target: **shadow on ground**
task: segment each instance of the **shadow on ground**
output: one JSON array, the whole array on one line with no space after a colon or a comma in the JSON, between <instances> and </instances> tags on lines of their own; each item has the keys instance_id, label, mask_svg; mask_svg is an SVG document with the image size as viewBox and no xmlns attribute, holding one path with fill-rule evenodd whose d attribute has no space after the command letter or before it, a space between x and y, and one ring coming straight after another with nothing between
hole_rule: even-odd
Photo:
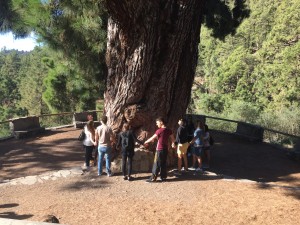
<instances>
[{"instance_id":1,"label":"shadow on ground","mask_svg":"<svg viewBox=\"0 0 300 225\"><path fill-rule=\"evenodd\" d=\"M241 139L233 135L212 131L215 140L215 144L211 149L211 154L212 158L210 171L221 176L212 177L204 176L199 179L219 179L224 175L240 179L247 179L259 182L269 182L278 184L285 186L300 187L300 163L289 159L283 150L279 150L271 145L264 143L256 143ZM84 154L81 142L76 140L81 130L73 128L64 128L56 131L49 131L44 135L37 137L18 140L11 139L0 143L0 168L3 179L11 179L31 175L37 175L48 171L55 170L65 169L82 165L84 161ZM189 175L178 178L169 180L173 182L189 179L189 180L198 179L194 175ZM80 187L85 185L83 180L83 184L76 184ZM70 188L76 188L76 186Z\"/></svg>"}]
</instances>

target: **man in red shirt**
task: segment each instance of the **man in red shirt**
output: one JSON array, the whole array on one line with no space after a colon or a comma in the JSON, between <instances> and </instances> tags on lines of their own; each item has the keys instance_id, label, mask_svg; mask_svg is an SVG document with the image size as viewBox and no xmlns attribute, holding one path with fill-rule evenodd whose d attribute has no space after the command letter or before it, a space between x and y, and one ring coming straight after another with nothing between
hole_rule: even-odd
<instances>
[{"instance_id":1,"label":"man in red shirt","mask_svg":"<svg viewBox=\"0 0 300 225\"><path fill-rule=\"evenodd\" d=\"M169 138L171 139L173 148L175 145L175 139L173 133L170 129L166 127L164 119L160 117L156 119L156 124L158 128L153 136L144 142L145 147L147 147L149 143L155 141L153 140L157 140L157 144L152 171L152 176L147 180L145 181L150 182L155 182L159 173L160 173L160 181L165 181L167 177L167 164L166 164L168 152L168 144Z\"/></svg>"}]
</instances>

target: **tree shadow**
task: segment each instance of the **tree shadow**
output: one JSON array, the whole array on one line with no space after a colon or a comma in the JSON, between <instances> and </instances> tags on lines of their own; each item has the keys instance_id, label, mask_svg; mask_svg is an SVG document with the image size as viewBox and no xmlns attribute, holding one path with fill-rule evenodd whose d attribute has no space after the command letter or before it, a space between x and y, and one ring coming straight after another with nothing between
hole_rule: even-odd
<instances>
[{"instance_id":1,"label":"tree shadow","mask_svg":"<svg viewBox=\"0 0 300 225\"><path fill-rule=\"evenodd\" d=\"M239 179L247 179L259 182L269 183L270 182L274 183L275 182L281 183L284 185L299 186L300 180L300 164L298 164L287 157L285 152L269 144L253 142L237 138L233 135L215 132L213 133L216 143L211 149L211 171L217 174L224 174Z\"/></svg>"},{"instance_id":2,"label":"tree shadow","mask_svg":"<svg viewBox=\"0 0 300 225\"><path fill-rule=\"evenodd\" d=\"M20 205L16 203L11 203L9 204L2 204L1 203L0 208L10 208L15 207Z\"/></svg>"},{"instance_id":3,"label":"tree shadow","mask_svg":"<svg viewBox=\"0 0 300 225\"><path fill-rule=\"evenodd\" d=\"M27 219L33 216L33 214L29 214L19 215L14 212L9 211L7 212L0 213L0 216L1 218L14 219L18 220Z\"/></svg>"}]
</instances>

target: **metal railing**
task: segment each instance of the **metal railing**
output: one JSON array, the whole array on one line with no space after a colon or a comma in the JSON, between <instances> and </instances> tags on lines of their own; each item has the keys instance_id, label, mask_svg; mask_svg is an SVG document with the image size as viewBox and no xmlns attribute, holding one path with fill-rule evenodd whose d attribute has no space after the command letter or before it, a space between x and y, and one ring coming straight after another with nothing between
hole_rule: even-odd
<instances>
[{"instance_id":1,"label":"metal railing","mask_svg":"<svg viewBox=\"0 0 300 225\"><path fill-rule=\"evenodd\" d=\"M212 116L200 115L208 119L206 123L210 125L210 128L223 131L230 133L236 133L238 123L243 123L260 127L264 130L263 135L263 140L264 142L281 144L293 145L297 140L300 140L300 136L279 131L254 124L246 123L242 121L238 121L234 120L215 117ZM214 120L218 121L222 121L217 123L213 122ZM219 128L222 127L221 129Z\"/></svg>"},{"instance_id":2,"label":"metal railing","mask_svg":"<svg viewBox=\"0 0 300 225\"><path fill-rule=\"evenodd\" d=\"M75 112L61 112L63 113L49 114L45 114L37 116L39 117L41 126L47 128L65 125L71 125L73 122L73 116ZM204 115L192 115L194 116L205 117L206 121L210 128L210 129L217 130L230 133L235 133L237 129L237 124L246 122L222 118ZM286 141L287 139L291 142L295 142L295 140L299 140L300 136L283 132L268 128L262 127L264 134L263 141L267 142L271 142L278 143ZM0 122L0 138L9 137L11 134L9 126L9 122L14 119L4 121ZM86 112L97 112L97 118L101 118L99 114L103 112L102 110L94 110ZM246 124L252 125L254 124L247 123ZM259 126L258 124L254 126ZM193 114L188 114L191 115Z\"/></svg>"}]
</instances>

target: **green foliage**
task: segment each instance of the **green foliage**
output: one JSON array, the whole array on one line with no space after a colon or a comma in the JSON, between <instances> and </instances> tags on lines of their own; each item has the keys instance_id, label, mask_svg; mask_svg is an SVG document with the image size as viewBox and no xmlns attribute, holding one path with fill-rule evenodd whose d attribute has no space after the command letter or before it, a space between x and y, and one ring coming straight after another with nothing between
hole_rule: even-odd
<instances>
[{"instance_id":1,"label":"green foliage","mask_svg":"<svg viewBox=\"0 0 300 225\"><path fill-rule=\"evenodd\" d=\"M18 102L21 98L20 91L19 93L18 87L20 83L21 58L17 51L11 51L1 55L0 60L0 104L1 102L0 109L0 120L6 120L11 118L17 115L21 116L22 115L26 115L27 112L25 108L18 107Z\"/></svg>"},{"instance_id":2,"label":"green foliage","mask_svg":"<svg viewBox=\"0 0 300 225\"><path fill-rule=\"evenodd\" d=\"M201 31L201 43L199 48L200 56L196 76L201 77L203 85L192 93L196 112L203 112L209 115L217 115L224 118L229 118L259 124L271 129L277 129L294 134L299 134L300 121L294 115L299 115L300 99L300 83L299 79L300 69L299 59L300 51L300 5L298 0L285 0L281 1L265 0L248 0L251 15L244 20L237 29L235 36L228 36L222 41L212 38L212 31L204 27Z\"/></svg>"},{"instance_id":3,"label":"green foliage","mask_svg":"<svg viewBox=\"0 0 300 225\"><path fill-rule=\"evenodd\" d=\"M44 46L49 46L57 52L51 52L48 63L55 64L55 68L40 62L42 66L50 68L50 73L47 77L43 85L50 85L47 89L44 95L44 99L51 111L79 110L94 109L96 99L101 98L104 90L104 80L106 76L105 58L106 38L106 21L106 15L99 1L95 0L66 1L48 0L50 1L28 0L6 0L3 9L4 14L0 21L1 28L0 32L13 31L16 37L22 37L32 31L39 37L39 40L44 42ZM22 86L24 95L28 85L41 82L48 72L40 70L32 71L35 78L24 78L31 82ZM41 93L44 89L39 89L37 99L41 99ZM10 25L5 28L3 21L8 21ZM8 17L12 11L14 13L12 18ZM22 105L26 104L24 99L20 104ZM30 111L36 113L37 109ZM42 77L37 74L42 72ZM23 32L18 28L23 28ZM44 108L40 112L48 109Z\"/></svg>"},{"instance_id":4,"label":"green foliage","mask_svg":"<svg viewBox=\"0 0 300 225\"><path fill-rule=\"evenodd\" d=\"M46 76L48 72L48 66L44 63L44 59L48 57L49 54L46 48L35 48L33 51L26 55L21 59L21 64L22 64L20 84L18 88L22 97L18 102L19 106L27 109L29 115L39 115L48 113L49 111L42 99L42 94L45 89L43 84L43 80Z\"/></svg>"}]
</instances>

